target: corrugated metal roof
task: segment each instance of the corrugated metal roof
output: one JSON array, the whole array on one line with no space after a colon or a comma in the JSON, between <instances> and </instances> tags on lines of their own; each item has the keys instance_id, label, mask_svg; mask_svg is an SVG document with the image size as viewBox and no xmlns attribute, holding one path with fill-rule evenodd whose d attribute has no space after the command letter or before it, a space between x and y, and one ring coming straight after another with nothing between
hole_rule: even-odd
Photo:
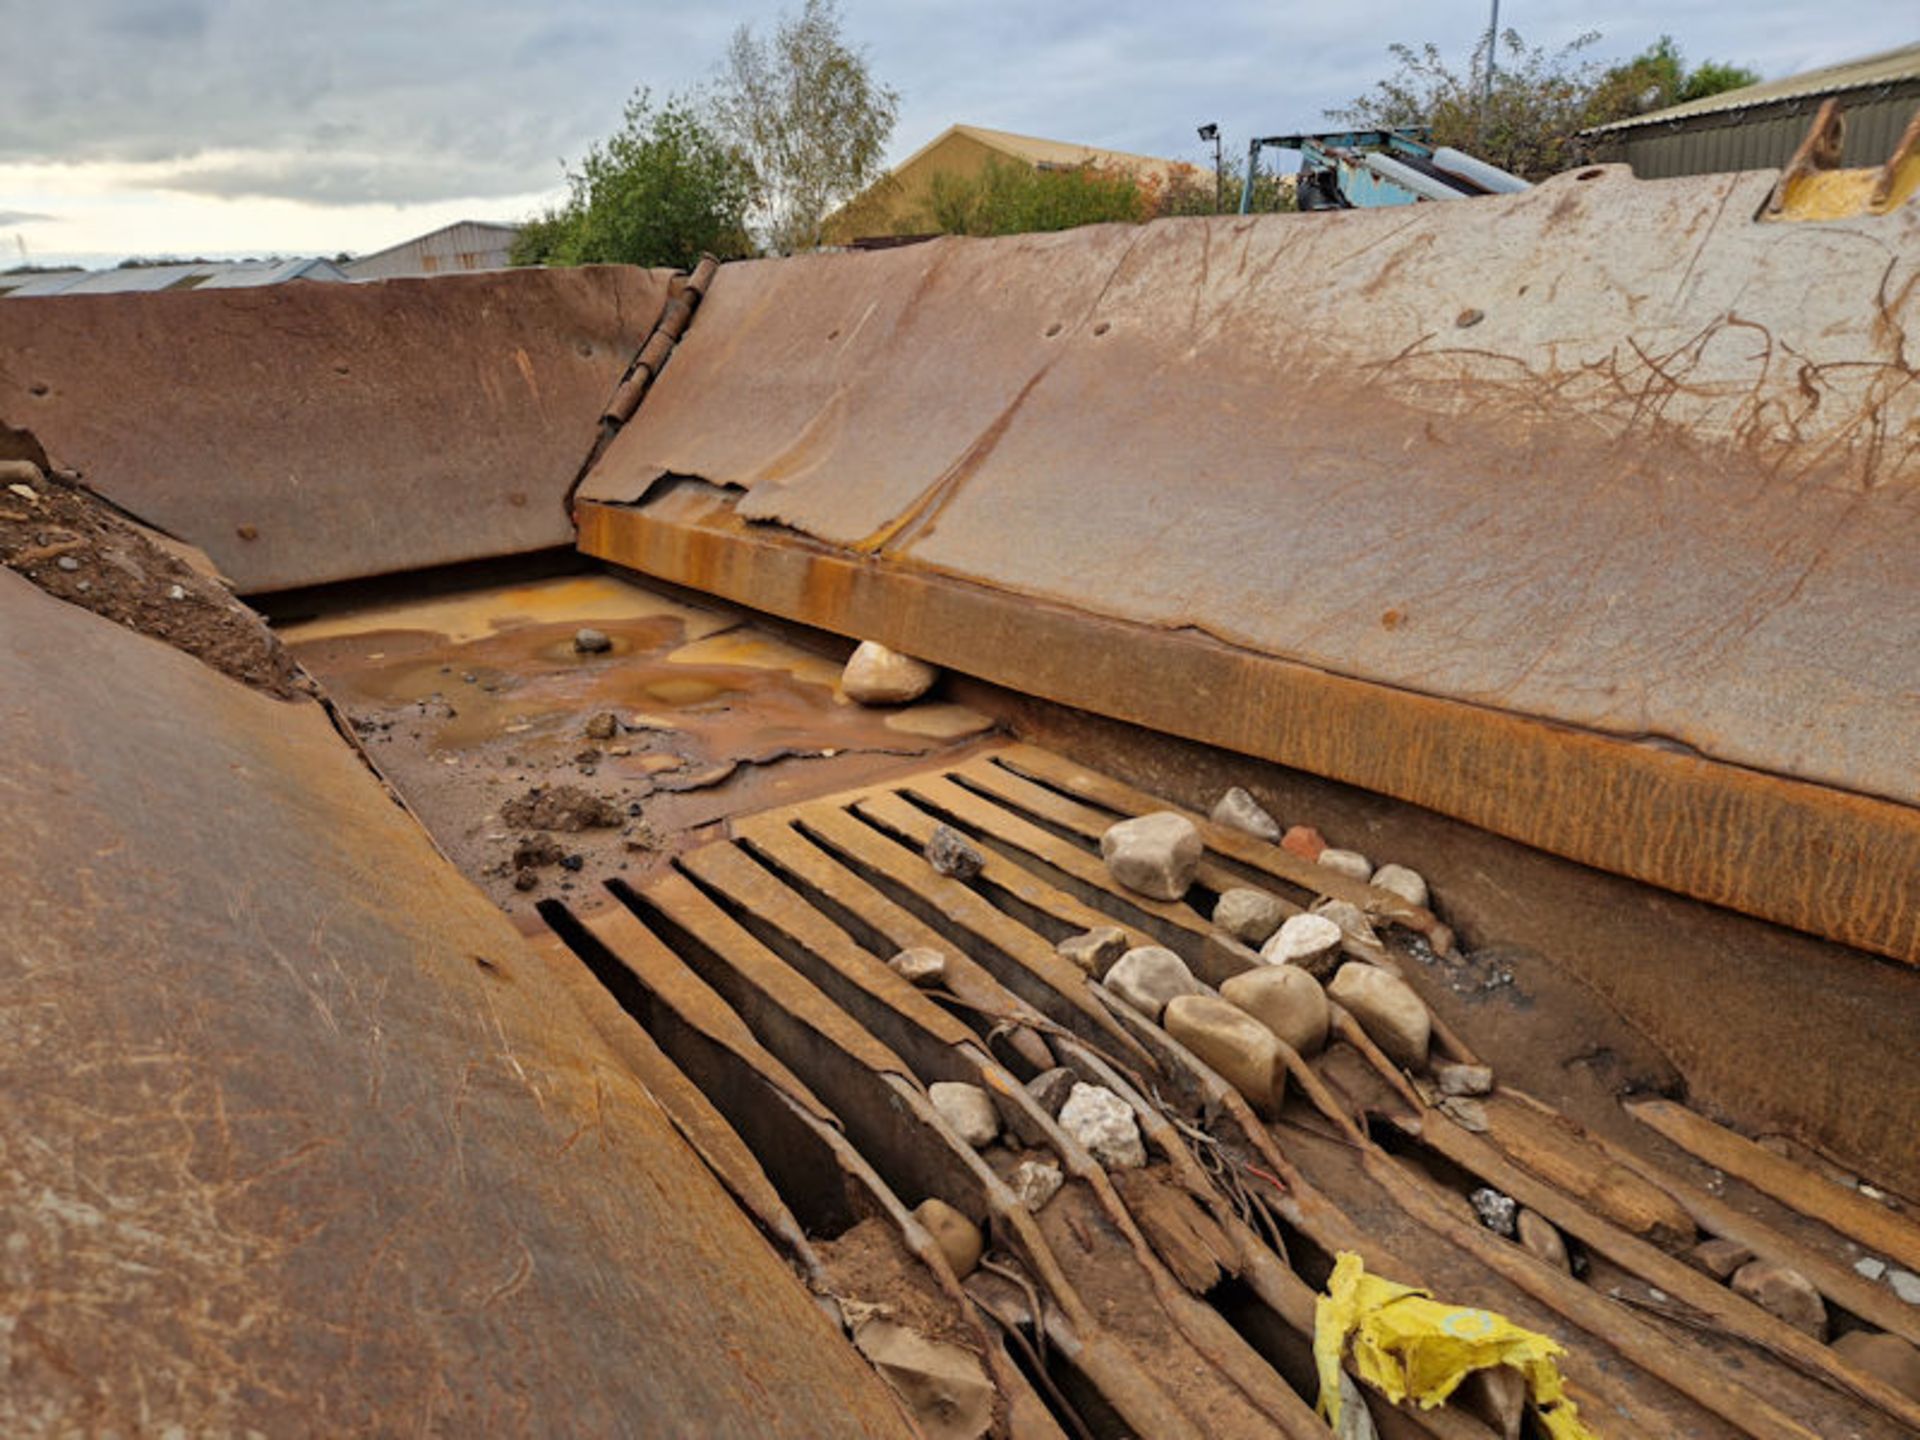
<instances>
[{"instance_id":1,"label":"corrugated metal roof","mask_svg":"<svg viewBox=\"0 0 1920 1440\"><path fill-rule=\"evenodd\" d=\"M1920 78L1920 42L1837 65L1729 91L1587 130L1584 134L1599 135L1802 98L1826 95Z\"/></svg>"},{"instance_id":2,"label":"corrugated metal roof","mask_svg":"<svg viewBox=\"0 0 1920 1440\"><path fill-rule=\"evenodd\" d=\"M257 262L187 262L98 270L80 270L0 276L0 298L33 298L65 294L148 293L176 289L222 289L269 285L297 279L342 282L348 277L330 261L317 256L283 261Z\"/></svg>"},{"instance_id":3,"label":"corrugated metal roof","mask_svg":"<svg viewBox=\"0 0 1920 1440\"><path fill-rule=\"evenodd\" d=\"M344 266L347 275L354 280L403 277L452 271L504 268L508 263L508 254L519 233L519 226L504 223L461 220L350 260Z\"/></svg>"}]
</instances>

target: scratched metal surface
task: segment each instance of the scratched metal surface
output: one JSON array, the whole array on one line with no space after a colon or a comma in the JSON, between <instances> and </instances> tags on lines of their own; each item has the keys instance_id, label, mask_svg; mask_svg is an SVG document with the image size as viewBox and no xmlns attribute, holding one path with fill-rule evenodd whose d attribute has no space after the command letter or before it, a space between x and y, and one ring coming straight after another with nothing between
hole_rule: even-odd
<instances>
[{"instance_id":1,"label":"scratched metal surface","mask_svg":"<svg viewBox=\"0 0 1920 1440\"><path fill-rule=\"evenodd\" d=\"M831 1327L510 924L440 859L309 702L278 703L223 679L186 656L56 601L0 571L0 715L9 736L0 785L9 830L0 912L0 1434L905 1435L885 1388Z\"/></svg>"},{"instance_id":2,"label":"scratched metal surface","mask_svg":"<svg viewBox=\"0 0 1920 1440\"><path fill-rule=\"evenodd\" d=\"M1118 619L1196 631L1338 674L1625 737L1913 804L1920 799L1920 650L1920 397L1906 335L1920 324L1920 207L1879 218L1788 226L1756 224L1770 173L1640 182L1614 166L1513 196L1401 210L1174 222L723 267L673 363L583 487L583 498L633 502L664 472L745 488L739 514L903 567L940 571Z\"/></svg>"},{"instance_id":3,"label":"scratched metal surface","mask_svg":"<svg viewBox=\"0 0 1920 1440\"><path fill-rule=\"evenodd\" d=\"M56 463L79 470L95 489L144 520L203 547L243 592L253 593L533 550L570 542L565 498L596 438L600 413L666 304L670 274L622 266L337 285L305 282L252 289L15 300L0 315L0 421L31 432Z\"/></svg>"}]
</instances>

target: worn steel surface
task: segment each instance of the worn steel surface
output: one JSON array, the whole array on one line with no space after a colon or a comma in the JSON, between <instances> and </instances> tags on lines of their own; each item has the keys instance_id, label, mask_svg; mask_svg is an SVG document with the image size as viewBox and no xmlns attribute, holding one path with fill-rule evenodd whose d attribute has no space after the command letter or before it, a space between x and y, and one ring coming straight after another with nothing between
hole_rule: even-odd
<instances>
[{"instance_id":1,"label":"worn steel surface","mask_svg":"<svg viewBox=\"0 0 1920 1440\"><path fill-rule=\"evenodd\" d=\"M511 925L441 859L310 703L265 699L163 646L57 602L0 572L0 712L9 736L0 797L11 830L0 904L0 1375L0 1432L53 1433L903 1435L907 1428L877 1378L853 1354Z\"/></svg>"},{"instance_id":2,"label":"worn steel surface","mask_svg":"<svg viewBox=\"0 0 1920 1440\"><path fill-rule=\"evenodd\" d=\"M1523 194L1398 212L1185 221L724 267L672 365L581 489L583 500L633 503L664 473L740 488L736 514L770 544L810 540L876 574L935 573L1390 689L1630 742L1611 753L1697 756L1900 802L1920 802L1920 660L1902 637L1920 630L1920 400L1905 336L1920 319L1920 209L1793 228L1759 223L1770 174L1638 183L1618 169L1569 174ZM1471 778L1477 822L1511 835L1538 825L1539 777L1495 759ZM1735 905L1726 881L1678 874L1740 839L1710 825L1679 837L1692 856L1644 853L1636 873ZM823 582L799 594L739 596L845 630L845 588ZM1060 659L1103 698L1073 700L1116 712L1124 656L1094 651ZM1454 779L1432 763L1396 794L1460 814ZM999 680L1018 686L1033 657L1002 637ZM1592 813L1593 797L1573 802L1578 838L1630 818ZM900 628L940 629L938 611L903 616ZM1136 695L1155 681L1129 670L1123 684Z\"/></svg>"},{"instance_id":3,"label":"worn steel surface","mask_svg":"<svg viewBox=\"0 0 1920 1440\"><path fill-rule=\"evenodd\" d=\"M259 289L16 300L0 316L0 421L32 432L56 463L79 470L94 489L153 524L203 547L244 592L258 592L532 550L570 540L564 500L597 436L599 415L668 301L669 273L605 266L346 285L294 284Z\"/></svg>"}]
</instances>

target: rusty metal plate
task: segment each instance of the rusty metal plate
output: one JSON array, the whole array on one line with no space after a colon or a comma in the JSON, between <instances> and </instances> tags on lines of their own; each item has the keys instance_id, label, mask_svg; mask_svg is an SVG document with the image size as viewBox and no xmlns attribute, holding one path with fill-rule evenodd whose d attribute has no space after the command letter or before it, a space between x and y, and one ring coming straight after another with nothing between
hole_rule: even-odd
<instances>
[{"instance_id":1,"label":"rusty metal plate","mask_svg":"<svg viewBox=\"0 0 1920 1440\"><path fill-rule=\"evenodd\" d=\"M901 1435L908 1430L881 1383L846 1345L511 924L448 866L309 702L276 702L0 571L0 715L8 735L0 798L11 829L0 899L0 1426L5 1433Z\"/></svg>"},{"instance_id":2,"label":"rusty metal plate","mask_svg":"<svg viewBox=\"0 0 1920 1440\"><path fill-rule=\"evenodd\" d=\"M58 297L12 301L0 315L0 421L31 432L57 464L77 469L96 490L154 525L203 547L245 594L534 550L570 542L565 499L597 437L600 413L666 304L669 272L604 268L528 271L350 285L310 283L202 292Z\"/></svg>"},{"instance_id":3,"label":"rusty metal plate","mask_svg":"<svg viewBox=\"0 0 1920 1440\"><path fill-rule=\"evenodd\" d=\"M1920 631L1920 402L1902 340L1920 323L1920 209L1793 228L1756 224L1771 172L1642 183L1618 167L1568 174L1520 195L1391 211L1179 221L723 267L672 364L581 490L584 498L632 503L666 472L745 489L738 514L897 568L925 569L1381 684L1912 803L1920 800L1920 657L1905 638Z\"/></svg>"}]
</instances>

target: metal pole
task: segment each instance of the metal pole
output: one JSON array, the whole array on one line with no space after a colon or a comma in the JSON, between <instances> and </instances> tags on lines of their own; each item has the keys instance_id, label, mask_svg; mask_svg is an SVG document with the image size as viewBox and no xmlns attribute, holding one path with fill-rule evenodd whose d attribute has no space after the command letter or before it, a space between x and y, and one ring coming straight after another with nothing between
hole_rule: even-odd
<instances>
[{"instance_id":1,"label":"metal pole","mask_svg":"<svg viewBox=\"0 0 1920 1440\"><path fill-rule=\"evenodd\" d=\"M1249 143L1248 161L1238 213L1244 214L1249 213L1257 169L1261 141L1256 138Z\"/></svg>"},{"instance_id":2,"label":"metal pole","mask_svg":"<svg viewBox=\"0 0 1920 1440\"><path fill-rule=\"evenodd\" d=\"M1216 155L1216 213L1222 213L1224 209L1224 179L1223 140L1216 129L1214 140Z\"/></svg>"},{"instance_id":3,"label":"metal pole","mask_svg":"<svg viewBox=\"0 0 1920 1440\"><path fill-rule=\"evenodd\" d=\"M1486 111L1490 104L1496 63L1498 32L1499 0L1491 0L1491 10L1487 38L1487 52L1481 118L1484 123Z\"/></svg>"}]
</instances>

